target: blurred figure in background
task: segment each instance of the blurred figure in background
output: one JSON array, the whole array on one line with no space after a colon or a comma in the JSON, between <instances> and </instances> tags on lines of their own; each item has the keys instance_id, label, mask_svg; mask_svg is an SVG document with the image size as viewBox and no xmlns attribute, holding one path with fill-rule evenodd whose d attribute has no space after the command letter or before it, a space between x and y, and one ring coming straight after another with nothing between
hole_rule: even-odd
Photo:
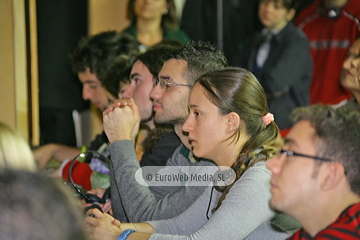
<instances>
[{"instance_id":1,"label":"blurred figure in background","mask_svg":"<svg viewBox=\"0 0 360 240\"><path fill-rule=\"evenodd\" d=\"M83 86L83 98L90 101L102 112L116 97L106 93L106 90L102 83L111 67L114 63L117 57L124 55L128 56L130 60L138 54L138 44L134 38L127 34L119 33L115 31L107 31L80 39L76 48L71 55L71 59L73 71L78 77ZM35 158L39 163L39 168L43 170L48 161L52 158L61 162L73 158L80 153L81 149L58 144L47 144L33 151ZM108 140L105 133L97 135L88 148L88 150L96 151L107 144Z\"/></svg>"},{"instance_id":2,"label":"blurred figure in background","mask_svg":"<svg viewBox=\"0 0 360 240\"><path fill-rule=\"evenodd\" d=\"M290 113L297 107L309 105L310 101L309 90L312 71L312 62L309 43L304 33L299 29L293 25L292 20L295 15L298 4L297 0L260 0L258 15L264 27L262 31L254 35L244 42L238 53L238 66L246 68L252 72L257 77L264 89L267 96L269 108L274 115L275 121L281 130L290 128L292 124L289 118Z\"/></svg>"},{"instance_id":3,"label":"blurred figure in background","mask_svg":"<svg viewBox=\"0 0 360 240\"><path fill-rule=\"evenodd\" d=\"M140 44L141 51L145 51L149 47L153 46L161 42L165 39L177 40L185 44L190 40L186 33L179 29L178 30L176 15L174 0L129 0L127 7L127 17L131 24L131 25L122 31L135 37Z\"/></svg>"},{"instance_id":4,"label":"blurred figure in background","mask_svg":"<svg viewBox=\"0 0 360 240\"><path fill-rule=\"evenodd\" d=\"M38 240L46 240L50 239L55 240L83 240L88 239L85 232L81 217L81 210L79 202L76 202L74 197L67 188L59 183L40 174L17 170L3 169L0 172L0 187L1 191L0 200L0 212L1 216L0 221L0 239L15 240L21 239Z\"/></svg>"},{"instance_id":5,"label":"blurred figure in background","mask_svg":"<svg viewBox=\"0 0 360 240\"><path fill-rule=\"evenodd\" d=\"M314 69L311 82L310 95L311 104L321 103L324 104L337 104L342 101L351 98L351 93L342 86L341 87L340 79L343 63L346 58L348 49L355 40L360 41L360 0L314 0L314 3L303 10L296 19L296 25L305 32L310 42L311 53L314 64Z\"/></svg>"},{"instance_id":6,"label":"blurred figure in background","mask_svg":"<svg viewBox=\"0 0 360 240\"><path fill-rule=\"evenodd\" d=\"M32 154L30 148L28 144L22 137L19 133L10 129L9 127L2 123L0 123L0 169L7 168L18 169L30 171L36 171L36 163Z\"/></svg>"},{"instance_id":7,"label":"blurred figure in background","mask_svg":"<svg viewBox=\"0 0 360 240\"><path fill-rule=\"evenodd\" d=\"M360 110L360 41L357 41L358 44L353 44L349 49L348 56L343 65L343 69L341 81L342 86L347 89L352 93L353 98L347 101L342 107L351 108L356 110Z\"/></svg>"}]
</instances>

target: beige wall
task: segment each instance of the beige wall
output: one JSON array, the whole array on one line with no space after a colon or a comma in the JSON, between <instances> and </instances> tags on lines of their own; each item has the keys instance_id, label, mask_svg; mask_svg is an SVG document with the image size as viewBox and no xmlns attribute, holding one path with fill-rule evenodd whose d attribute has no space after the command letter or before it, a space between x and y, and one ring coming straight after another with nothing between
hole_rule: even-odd
<instances>
[{"instance_id":1,"label":"beige wall","mask_svg":"<svg viewBox=\"0 0 360 240\"><path fill-rule=\"evenodd\" d=\"M0 20L2 28L0 32L0 70L1 74L0 81L0 121L19 131L24 138L28 140L28 113L26 63L25 20L24 8L25 10L24 0L1 0L0 9Z\"/></svg>"},{"instance_id":2,"label":"beige wall","mask_svg":"<svg viewBox=\"0 0 360 240\"><path fill-rule=\"evenodd\" d=\"M0 79L0 112L1 110L0 119L1 121L9 125L10 127L15 128L16 126L15 98L15 84L13 80L14 78L14 58L13 47L14 49L13 25L12 0L4 0L0 6L0 22L4 24L2 24L2 31L0 31L0 72L2 73Z\"/></svg>"},{"instance_id":3,"label":"beige wall","mask_svg":"<svg viewBox=\"0 0 360 240\"><path fill-rule=\"evenodd\" d=\"M129 23L126 17L126 7L128 0L89 0L89 33L94 34L98 33L102 31L113 30L121 30L125 28Z\"/></svg>"},{"instance_id":4,"label":"beige wall","mask_svg":"<svg viewBox=\"0 0 360 240\"><path fill-rule=\"evenodd\" d=\"M111 30L116 30L120 31L126 27L130 23L126 19L126 7L128 0L89 0L89 35L100 33L99 32ZM91 136L93 139L95 135L102 132L102 116L98 114L98 112L95 106L91 106L92 114L92 118L91 122L92 128L92 132Z\"/></svg>"}]
</instances>

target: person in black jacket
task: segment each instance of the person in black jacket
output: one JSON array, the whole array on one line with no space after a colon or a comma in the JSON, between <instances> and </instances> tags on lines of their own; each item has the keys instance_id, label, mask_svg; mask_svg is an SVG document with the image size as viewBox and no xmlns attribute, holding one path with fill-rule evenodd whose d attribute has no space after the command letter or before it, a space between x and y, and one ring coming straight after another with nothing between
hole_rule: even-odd
<instances>
[{"instance_id":1,"label":"person in black jacket","mask_svg":"<svg viewBox=\"0 0 360 240\"><path fill-rule=\"evenodd\" d=\"M230 66L234 66L233 63L238 46L240 44L247 38L261 28L261 24L256 16L258 2L259 0L222 0L222 6L218 6L218 0L195 0L197 1L186 0L182 13L180 28L186 32L191 39L205 41L219 46L218 38L217 13L218 9L222 7L222 25L223 51L228 60Z\"/></svg>"},{"instance_id":2,"label":"person in black jacket","mask_svg":"<svg viewBox=\"0 0 360 240\"><path fill-rule=\"evenodd\" d=\"M237 65L246 68L254 73L262 85L267 95L269 108L275 117L275 121L278 125L280 129L286 129L292 126L289 115L295 107L305 106L309 105L309 90L312 71L312 62L309 43L305 35L301 30L294 26L291 21L295 14L297 5L296 0L261 0L258 13L260 19L264 27L261 32L258 32L242 44L238 53Z\"/></svg>"}]
</instances>

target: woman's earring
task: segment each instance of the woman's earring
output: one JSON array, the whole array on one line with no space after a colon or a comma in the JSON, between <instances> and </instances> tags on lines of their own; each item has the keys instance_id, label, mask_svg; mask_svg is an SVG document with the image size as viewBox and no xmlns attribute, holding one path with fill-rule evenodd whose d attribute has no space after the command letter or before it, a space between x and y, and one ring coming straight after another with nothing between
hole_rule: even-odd
<instances>
[{"instance_id":1,"label":"woman's earring","mask_svg":"<svg viewBox=\"0 0 360 240\"><path fill-rule=\"evenodd\" d=\"M163 10L163 15L169 14L168 13L168 9L167 8Z\"/></svg>"}]
</instances>

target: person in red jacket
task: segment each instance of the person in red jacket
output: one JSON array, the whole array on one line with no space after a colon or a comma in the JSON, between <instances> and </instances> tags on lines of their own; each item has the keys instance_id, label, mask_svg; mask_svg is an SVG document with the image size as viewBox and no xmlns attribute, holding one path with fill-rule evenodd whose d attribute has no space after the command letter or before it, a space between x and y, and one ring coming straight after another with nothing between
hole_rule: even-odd
<instances>
[{"instance_id":1,"label":"person in red jacket","mask_svg":"<svg viewBox=\"0 0 360 240\"><path fill-rule=\"evenodd\" d=\"M310 99L311 103L336 104L343 100L351 98L351 93L340 85L340 77L342 66L347 54L348 49L355 40L360 38L360 26L359 22L360 16L360 0L315 0L313 4L304 9L298 16L295 23L299 27L305 32L310 42L312 56L314 63L314 68L311 85L310 94Z\"/></svg>"}]
</instances>

